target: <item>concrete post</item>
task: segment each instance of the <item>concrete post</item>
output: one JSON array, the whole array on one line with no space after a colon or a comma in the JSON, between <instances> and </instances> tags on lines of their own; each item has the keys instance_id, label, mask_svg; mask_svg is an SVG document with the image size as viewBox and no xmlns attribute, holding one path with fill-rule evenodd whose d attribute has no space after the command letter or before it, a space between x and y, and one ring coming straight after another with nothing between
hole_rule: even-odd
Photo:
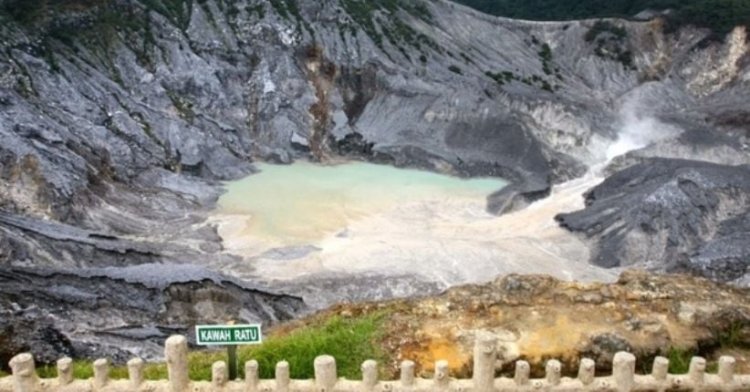
<instances>
[{"instance_id":1,"label":"concrete post","mask_svg":"<svg viewBox=\"0 0 750 392\"><path fill-rule=\"evenodd\" d=\"M406 361L401 362L400 369L400 377L401 385L405 387L412 387L415 383L415 362L408 360L404 360Z\"/></svg>"},{"instance_id":2,"label":"concrete post","mask_svg":"<svg viewBox=\"0 0 750 392\"><path fill-rule=\"evenodd\" d=\"M361 366L363 381L364 390L373 390L378 383L378 371L377 362L373 360L366 360Z\"/></svg>"},{"instance_id":3,"label":"concrete post","mask_svg":"<svg viewBox=\"0 0 750 392\"><path fill-rule=\"evenodd\" d=\"M13 377L14 392L38 392L40 389L39 380L35 370L35 363L33 357L30 353L24 353L17 355L10 360L9 365L12 371Z\"/></svg>"},{"instance_id":4,"label":"concrete post","mask_svg":"<svg viewBox=\"0 0 750 392\"><path fill-rule=\"evenodd\" d=\"M314 364L315 383L319 392L329 392L333 390L338 378L335 358L329 355L315 357Z\"/></svg>"},{"instance_id":5,"label":"concrete post","mask_svg":"<svg viewBox=\"0 0 750 392\"><path fill-rule=\"evenodd\" d=\"M704 358L698 357L692 357L689 367L689 377L692 382L696 385L702 385L705 379L706 361Z\"/></svg>"},{"instance_id":6,"label":"concrete post","mask_svg":"<svg viewBox=\"0 0 750 392\"><path fill-rule=\"evenodd\" d=\"M134 358L127 362L127 366L131 388L134 390L138 390L142 384L144 380L144 363L142 359L138 358Z\"/></svg>"},{"instance_id":7,"label":"concrete post","mask_svg":"<svg viewBox=\"0 0 750 392\"><path fill-rule=\"evenodd\" d=\"M666 381L668 373L669 363L669 359L660 356L655 358L653 364L652 375L654 379L661 382Z\"/></svg>"},{"instance_id":8,"label":"concrete post","mask_svg":"<svg viewBox=\"0 0 750 392\"><path fill-rule=\"evenodd\" d=\"M258 375L259 367L257 360L250 360L245 363L245 378L246 388L248 392L256 392L258 388L259 378L259 373Z\"/></svg>"},{"instance_id":9,"label":"concrete post","mask_svg":"<svg viewBox=\"0 0 750 392\"><path fill-rule=\"evenodd\" d=\"M434 378L434 383L437 389L444 389L448 387L450 381L449 376L449 367L448 362L444 360L436 361L435 367Z\"/></svg>"},{"instance_id":10,"label":"concrete post","mask_svg":"<svg viewBox=\"0 0 750 392\"><path fill-rule=\"evenodd\" d=\"M97 391L103 388L109 383L109 363L107 359L98 359L93 362L94 380L94 387Z\"/></svg>"},{"instance_id":11,"label":"concrete post","mask_svg":"<svg viewBox=\"0 0 750 392\"><path fill-rule=\"evenodd\" d=\"M174 335L167 339L165 346L165 356L168 370L169 388L169 392L183 392L187 390L189 384L188 367L188 358L187 360L188 350L187 340L184 336L178 335Z\"/></svg>"},{"instance_id":12,"label":"concrete post","mask_svg":"<svg viewBox=\"0 0 750 392\"><path fill-rule=\"evenodd\" d=\"M545 371L545 377L548 385L556 386L560 384L561 380L561 372L562 364L557 360L550 360L546 362Z\"/></svg>"},{"instance_id":13,"label":"concrete post","mask_svg":"<svg viewBox=\"0 0 750 392\"><path fill-rule=\"evenodd\" d=\"M229 378L228 372L228 368L226 362L222 361L218 361L212 364L212 386L213 390L221 390L225 387L227 382Z\"/></svg>"},{"instance_id":14,"label":"concrete post","mask_svg":"<svg viewBox=\"0 0 750 392\"><path fill-rule=\"evenodd\" d=\"M613 362L613 375L615 382L617 392L628 392L632 390L635 382L635 367L636 359L633 354L625 352L619 352L615 354Z\"/></svg>"},{"instance_id":15,"label":"concrete post","mask_svg":"<svg viewBox=\"0 0 750 392\"><path fill-rule=\"evenodd\" d=\"M515 370L514 380L517 386L523 386L529 384L530 374L530 364L526 361L516 361Z\"/></svg>"},{"instance_id":16,"label":"concrete post","mask_svg":"<svg viewBox=\"0 0 750 392\"><path fill-rule=\"evenodd\" d=\"M595 376L595 361L589 358L585 358L581 360L579 367L578 378L584 386L590 385L593 383Z\"/></svg>"},{"instance_id":17,"label":"concrete post","mask_svg":"<svg viewBox=\"0 0 750 392\"><path fill-rule=\"evenodd\" d=\"M73 382L73 371L72 362L73 362L71 358L65 357L57 361L57 375L58 385L63 386L68 385Z\"/></svg>"},{"instance_id":18,"label":"concrete post","mask_svg":"<svg viewBox=\"0 0 750 392\"><path fill-rule=\"evenodd\" d=\"M494 390L495 371L497 356L497 337L488 333L478 333L475 342L473 357L474 362L473 367L473 379L474 391L479 392L486 392Z\"/></svg>"},{"instance_id":19,"label":"concrete post","mask_svg":"<svg viewBox=\"0 0 750 392\"><path fill-rule=\"evenodd\" d=\"M276 392L285 392L289 390L290 378L290 370L289 363L285 361L280 361L282 362L277 363L275 370Z\"/></svg>"},{"instance_id":20,"label":"concrete post","mask_svg":"<svg viewBox=\"0 0 750 392\"><path fill-rule=\"evenodd\" d=\"M723 356L719 358L718 370L718 374L722 381L726 383L731 383L734 379L735 368L736 362L735 358L728 356Z\"/></svg>"}]
</instances>

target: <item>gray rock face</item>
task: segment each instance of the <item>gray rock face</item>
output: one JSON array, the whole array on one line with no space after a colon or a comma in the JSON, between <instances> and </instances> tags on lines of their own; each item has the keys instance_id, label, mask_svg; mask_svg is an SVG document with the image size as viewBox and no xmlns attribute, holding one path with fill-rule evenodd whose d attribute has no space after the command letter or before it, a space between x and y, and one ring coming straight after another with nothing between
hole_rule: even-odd
<instances>
[{"instance_id":1,"label":"gray rock face","mask_svg":"<svg viewBox=\"0 0 750 392\"><path fill-rule=\"evenodd\" d=\"M417 297L437 295L446 289L445 285L436 282L423 280L418 277L409 275L381 275L369 273L365 274L350 274L338 276L336 274L316 275L312 278L302 278L289 281L278 282L272 282L268 284L285 292L292 293L303 298L305 303L314 309L323 309L337 303L353 303L384 300L395 298Z\"/></svg>"},{"instance_id":2,"label":"gray rock face","mask_svg":"<svg viewBox=\"0 0 750 392\"><path fill-rule=\"evenodd\" d=\"M202 323L214 323L218 320L269 324L290 319L308 310L300 298L271 292L261 287L255 287L194 266L155 264L144 264L137 267L89 269L72 271L33 269L3 269L0 273L0 329L0 360L5 363L18 352L31 350L39 361L50 363L65 355L75 357L108 356L121 363L136 355L151 358L160 358L164 340L171 334L178 333L190 336L194 325Z\"/></svg>"},{"instance_id":3,"label":"gray rock face","mask_svg":"<svg viewBox=\"0 0 750 392\"><path fill-rule=\"evenodd\" d=\"M522 209L531 203L549 196L551 191L551 187L549 181L537 181L532 182L526 181L514 183L488 196L488 211L495 214L501 214L517 210Z\"/></svg>"},{"instance_id":4,"label":"gray rock face","mask_svg":"<svg viewBox=\"0 0 750 392\"><path fill-rule=\"evenodd\" d=\"M698 248L690 257L690 267L698 271L702 274L716 280L735 281L741 285L750 278L750 238L750 213L746 213L723 221L714 237Z\"/></svg>"},{"instance_id":5,"label":"gray rock face","mask_svg":"<svg viewBox=\"0 0 750 392\"><path fill-rule=\"evenodd\" d=\"M705 162L670 159L649 159L616 173L586 194L586 209L574 213L558 215L556 219L565 227L595 240L595 252L592 258L594 263L608 267L627 265L643 265L658 269L689 270L717 280L730 281L739 279L750 272L747 241L749 232L748 215L750 211L750 165L733 166L719 165Z\"/></svg>"},{"instance_id":6,"label":"gray rock face","mask_svg":"<svg viewBox=\"0 0 750 392\"><path fill-rule=\"evenodd\" d=\"M204 190L207 180L235 178L250 172L252 158L284 162L304 156L320 159L337 155L355 155L367 159L460 174L501 176L537 188L584 173L586 166L597 159L602 144L616 136L621 101L645 80L654 80L641 99L648 114L690 123L718 117L729 128L746 112L748 73L743 57L747 51L738 36L697 50L706 32L686 30L677 35L665 35L657 23L611 22L626 29L627 36L615 44L632 54L632 67L598 54L597 46L582 39L594 22L532 23L490 17L447 1L404 3L394 8L375 1L357 8L349 1L224 1L178 2L174 9L136 0L121 0L106 6L88 6L25 26L4 14L0 37L6 50L0 55L0 151L3 189L0 198L6 210L119 233L145 235L162 232L159 223L211 202L215 194Z\"/></svg>"}]
</instances>

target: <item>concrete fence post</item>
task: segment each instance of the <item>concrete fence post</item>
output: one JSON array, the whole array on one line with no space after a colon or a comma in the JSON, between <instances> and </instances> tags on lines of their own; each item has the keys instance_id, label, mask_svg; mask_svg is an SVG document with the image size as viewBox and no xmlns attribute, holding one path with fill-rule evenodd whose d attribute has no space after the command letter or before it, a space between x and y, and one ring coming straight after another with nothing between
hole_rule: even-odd
<instances>
[{"instance_id":1,"label":"concrete fence post","mask_svg":"<svg viewBox=\"0 0 750 392\"><path fill-rule=\"evenodd\" d=\"M722 381L728 384L734 382L734 377L736 361L735 358L727 356L723 356L719 358L718 370L718 374Z\"/></svg>"},{"instance_id":2,"label":"concrete fence post","mask_svg":"<svg viewBox=\"0 0 750 392\"><path fill-rule=\"evenodd\" d=\"M168 390L171 392L183 392L187 390L189 384L188 365L188 347L186 337L179 335L174 335L167 339L165 346L165 357L167 362L169 386Z\"/></svg>"},{"instance_id":3,"label":"concrete fence post","mask_svg":"<svg viewBox=\"0 0 750 392\"><path fill-rule=\"evenodd\" d=\"M595 374L595 361L589 358L585 358L581 360L579 367L578 378L584 386L590 385L594 382Z\"/></svg>"},{"instance_id":4,"label":"concrete fence post","mask_svg":"<svg viewBox=\"0 0 750 392\"><path fill-rule=\"evenodd\" d=\"M689 377L692 382L696 385L702 385L705 379L706 361L704 358L698 357L693 357L690 362L689 369Z\"/></svg>"},{"instance_id":5,"label":"concrete fence post","mask_svg":"<svg viewBox=\"0 0 750 392\"><path fill-rule=\"evenodd\" d=\"M131 387L134 390L138 390L142 384L144 380L144 363L142 359L138 358L134 358L127 362L128 373Z\"/></svg>"},{"instance_id":6,"label":"concrete fence post","mask_svg":"<svg viewBox=\"0 0 750 392\"><path fill-rule=\"evenodd\" d=\"M211 383L214 390L220 390L225 387L229 377L228 372L228 368L226 362L222 361L218 361L212 364L212 379Z\"/></svg>"},{"instance_id":7,"label":"concrete fence post","mask_svg":"<svg viewBox=\"0 0 750 392\"><path fill-rule=\"evenodd\" d=\"M546 362L545 371L545 378L548 384L549 385L556 386L560 384L561 380L561 371L562 367L561 363L557 360L550 360Z\"/></svg>"},{"instance_id":8,"label":"concrete fence post","mask_svg":"<svg viewBox=\"0 0 750 392\"><path fill-rule=\"evenodd\" d=\"M530 364L526 361L516 361L515 370L514 381L517 386L524 386L528 384L530 379Z\"/></svg>"},{"instance_id":9,"label":"concrete fence post","mask_svg":"<svg viewBox=\"0 0 750 392\"><path fill-rule=\"evenodd\" d=\"M94 379L93 381L95 390L99 390L103 388L108 384L109 380L109 363L107 359L98 359L93 362Z\"/></svg>"},{"instance_id":10,"label":"concrete fence post","mask_svg":"<svg viewBox=\"0 0 750 392\"><path fill-rule=\"evenodd\" d=\"M58 385L63 386L68 385L73 382L73 374L72 359L68 357L64 357L66 358L59 359L56 364L57 370L57 375Z\"/></svg>"},{"instance_id":11,"label":"concrete fence post","mask_svg":"<svg viewBox=\"0 0 750 392\"><path fill-rule=\"evenodd\" d=\"M361 366L362 374L362 378L364 390L368 391L373 390L378 383L378 369L377 362L373 360L366 360Z\"/></svg>"},{"instance_id":12,"label":"concrete fence post","mask_svg":"<svg viewBox=\"0 0 750 392\"><path fill-rule=\"evenodd\" d=\"M668 371L669 367L669 360L664 357L659 356L654 359L652 371L652 375L654 379L658 381L663 382L667 380Z\"/></svg>"},{"instance_id":13,"label":"concrete fence post","mask_svg":"<svg viewBox=\"0 0 750 392\"><path fill-rule=\"evenodd\" d=\"M613 375L616 386L616 390L619 392L628 392L633 389L635 381L635 367L636 359L633 354L625 352L619 352L615 354L613 362Z\"/></svg>"},{"instance_id":14,"label":"concrete fence post","mask_svg":"<svg viewBox=\"0 0 750 392\"><path fill-rule=\"evenodd\" d=\"M475 342L473 357L473 379L474 391L479 392L488 392L494 389L495 372L497 357L497 337L488 333L478 333Z\"/></svg>"},{"instance_id":15,"label":"concrete fence post","mask_svg":"<svg viewBox=\"0 0 750 392\"><path fill-rule=\"evenodd\" d=\"M415 383L415 363L409 360L401 361L400 370L400 379L402 387L412 387Z\"/></svg>"},{"instance_id":16,"label":"concrete fence post","mask_svg":"<svg viewBox=\"0 0 750 392\"><path fill-rule=\"evenodd\" d=\"M39 380L35 368L35 363L33 357L30 353L23 353L18 355L17 355L10 360L9 365L12 371L14 392L36 392L40 390Z\"/></svg>"},{"instance_id":17,"label":"concrete fence post","mask_svg":"<svg viewBox=\"0 0 750 392\"><path fill-rule=\"evenodd\" d=\"M256 392L258 388L259 378L259 363L255 360L250 360L245 363L245 380L246 388L248 392Z\"/></svg>"},{"instance_id":18,"label":"concrete fence post","mask_svg":"<svg viewBox=\"0 0 750 392\"><path fill-rule=\"evenodd\" d=\"M314 363L314 371L315 383L319 391L329 392L333 390L338 378L335 358L329 355L323 355L315 358Z\"/></svg>"},{"instance_id":19,"label":"concrete fence post","mask_svg":"<svg viewBox=\"0 0 750 392\"><path fill-rule=\"evenodd\" d=\"M276 392L285 392L289 390L290 378L290 369L288 361L282 361L277 364L275 370Z\"/></svg>"},{"instance_id":20,"label":"concrete fence post","mask_svg":"<svg viewBox=\"0 0 750 392\"><path fill-rule=\"evenodd\" d=\"M434 382L436 389L444 389L448 387L450 381L449 376L449 366L448 362L444 360L440 360L435 363Z\"/></svg>"}]
</instances>

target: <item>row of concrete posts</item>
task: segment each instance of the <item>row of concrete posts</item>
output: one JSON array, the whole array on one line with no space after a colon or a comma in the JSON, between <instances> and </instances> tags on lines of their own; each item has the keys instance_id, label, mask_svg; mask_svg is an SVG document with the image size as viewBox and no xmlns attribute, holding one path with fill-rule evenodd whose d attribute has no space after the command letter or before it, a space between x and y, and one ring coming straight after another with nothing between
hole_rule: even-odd
<instances>
[{"instance_id":1,"label":"row of concrete posts","mask_svg":"<svg viewBox=\"0 0 750 392\"><path fill-rule=\"evenodd\" d=\"M750 375L735 375L735 359L731 357L720 357L717 374L706 374L706 360L697 356L692 359L687 375L672 375L668 373L669 361L661 356L655 359L651 374L638 376L635 371L636 359L631 353L619 352L614 356L612 375L595 377L595 362L590 359L581 359L577 378L561 377L561 362L554 360L547 361L544 379L531 379L529 362L516 361L514 378L496 377L498 362L498 348L496 338L489 334L479 334L474 348L473 377L465 380L450 378L448 361L436 361L432 379L415 378L415 362L407 361L400 363L400 380L384 381L379 379L378 364L370 359L362 363L362 380L348 380L338 377L334 358L326 355L317 357L314 362L314 380L291 380L288 362L279 362L276 366L274 380L259 380L258 362L253 360L244 363L245 380L229 380L226 362L215 362L212 367L212 382L190 381L188 372L188 340L183 336L172 336L165 342L165 356L169 380L147 381L144 377L144 363L140 358L127 362L129 380L110 380L109 375L109 362L103 358L93 362L94 376L91 380L74 380L72 362L68 357L57 362L58 375L56 379L41 379L37 376L33 356L27 353L17 355L9 362L13 375L0 380L0 392L118 392L122 391L169 392L343 392L399 391L420 392L434 391L483 392L549 391L560 392L588 391L617 392L648 391L750 391Z\"/></svg>"}]
</instances>

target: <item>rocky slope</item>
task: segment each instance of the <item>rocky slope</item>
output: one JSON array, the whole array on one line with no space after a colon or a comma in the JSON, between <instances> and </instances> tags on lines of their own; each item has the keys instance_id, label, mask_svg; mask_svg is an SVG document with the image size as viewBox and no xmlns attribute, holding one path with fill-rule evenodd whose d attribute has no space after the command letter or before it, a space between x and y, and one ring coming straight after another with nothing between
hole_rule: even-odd
<instances>
[{"instance_id":1,"label":"rocky slope","mask_svg":"<svg viewBox=\"0 0 750 392\"><path fill-rule=\"evenodd\" d=\"M542 375L546 359L557 358L563 362L563 373L575 375L581 357L595 359L599 371L609 370L615 352L624 350L635 353L648 372L648 362L658 355L667 355L671 347L711 357L716 352L733 349L738 353L750 343L750 304L747 300L750 291L683 275L656 275L643 272L627 271L613 284L584 284L560 281L546 276L514 275L499 278L488 284L460 286L434 297L419 299L337 306L329 310L285 326L281 332L287 333L299 326L334 317L355 317L375 313L383 314L383 334L377 342L387 356L386 371L396 375L400 361L407 359L416 361L418 369L426 373L432 371L435 360L448 359L453 376L470 375L475 334L486 331L497 336L501 369L512 374L514 360L528 360L536 374ZM750 358L740 357L738 367L750 370Z\"/></svg>"},{"instance_id":2,"label":"rocky slope","mask_svg":"<svg viewBox=\"0 0 750 392\"><path fill-rule=\"evenodd\" d=\"M161 357L163 350L163 341L170 335L176 333L188 335L195 324L214 323L218 320L269 324L291 319L307 309L300 298L275 294L262 287L253 287L245 283L197 267L170 265L143 265L134 267L83 269L72 272L10 268L0 272L0 363L7 364L11 357L19 352L30 351L43 363L52 363L63 356L80 357L92 357L106 354L118 362L123 362L137 355L146 358Z\"/></svg>"},{"instance_id":3,"label":"rocky slope","mask_svg":"<svg viewBox=\"0 0 750 392\"><path fill-rule=\"evenodd\" d=\"M192 264L206 259L234 261L222 251L220 238L204 218L219 194L219 181L251 173L253 159L287 162L302 157L323 161L341 156L458 174L503 176L515 183L490 199L489 208L498 213L514 210L550 193L550 186L580 175L607 159L609 144L630 134L630 147L644 148L617 162L621 169L652 155L736 165L749 163L747 126L750 71L746 30L736 29L722 41L706 40L710 32L693 28L668 33L660 22L588 21L541 23L494 18L446 1L260 0L137 0L37 2L46 5L21 18L5 0L0 15L0 267L5 271L19 267L55 282L71 270L159 263ZM738 264L715 251L726 240L745 250L742 239L712 233L743 225L746 205L731 204L733 211L694 216L706 229L698 235L677 234L674 238L691 239L680 251L696 262ZM652 226L688 231L692 225L656 223ZM376 286L366 295L403 291L396 282L391 291ZM707 272L722 280L742 275L733 269L730 274ZM337 284L326 279L306 293ZM150 292L169 302L164 288ZM603 237L600 247L610 249L610 237ZM674 169L653 181L666 182ZM747 192L743 186L727 185L737 192ZM654 247L652 254L671 255Z\"/></svg>"},{"instance_id":4,"label":"rocky slope","mask_svg":"<svg viewBox=\"0 0 750 392\"><path fill-rule=\"evenodd\" d=\"M749 240L750 165L730 166L697 161L651 158L616 173L586 193L586 209L556 217L564 227L597 239L596 253L591 257L594 263L608 267L632 264L663 268L666 260L668 269L693 271L717 280L729 281L744 279L750 270L750 254L745 244Z\"/></svg>"}]
</instances>

